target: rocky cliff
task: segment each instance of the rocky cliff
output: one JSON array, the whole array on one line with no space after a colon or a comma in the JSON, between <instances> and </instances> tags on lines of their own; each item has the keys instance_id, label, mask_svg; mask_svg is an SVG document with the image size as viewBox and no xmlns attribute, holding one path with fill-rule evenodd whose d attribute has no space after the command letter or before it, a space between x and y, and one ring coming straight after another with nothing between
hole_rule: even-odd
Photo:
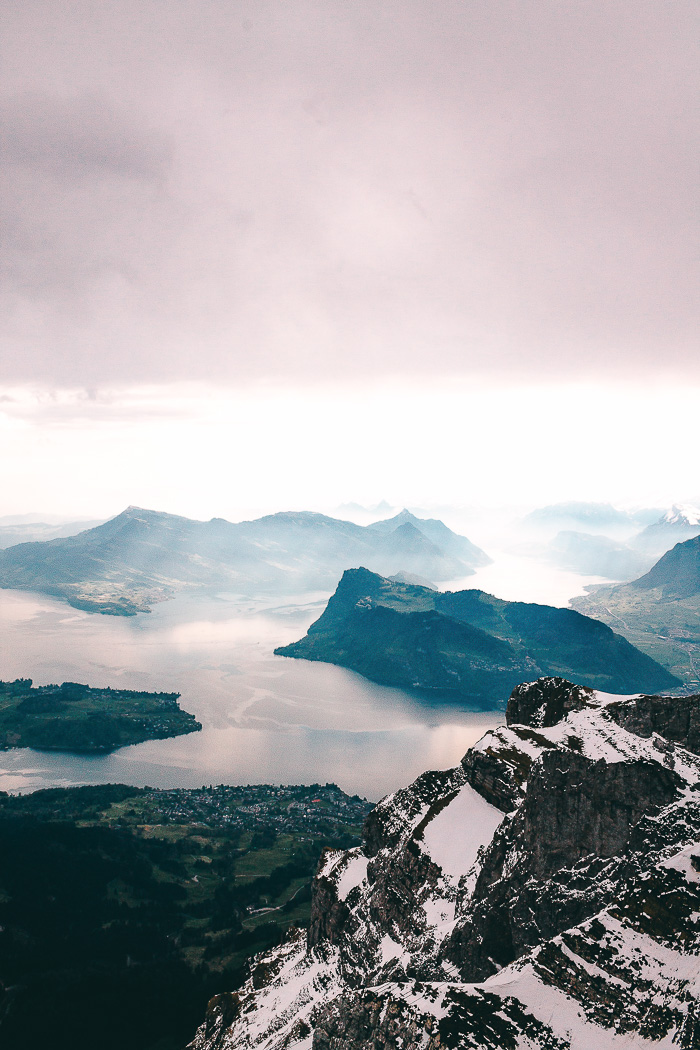
<instances>
[{"instance_id":1,"label":"rocky cliff","mask_svg":"<svg viewBox=\"0 0 700 1050\"><path fill-rule=\"evenodd\" d=\"M190 1050L467 1050L576 1050L655 1047L684 1050L700 1047L700 763L697 728L700 697L623 697L600 693L554 677L517 687L508 704L506 725L485 735L454 770L427 773L380 803L367 818L363 847L325 854L315 881L311 927L254 961L245 987L215 998Z\"/></svg>"}]
</instances>

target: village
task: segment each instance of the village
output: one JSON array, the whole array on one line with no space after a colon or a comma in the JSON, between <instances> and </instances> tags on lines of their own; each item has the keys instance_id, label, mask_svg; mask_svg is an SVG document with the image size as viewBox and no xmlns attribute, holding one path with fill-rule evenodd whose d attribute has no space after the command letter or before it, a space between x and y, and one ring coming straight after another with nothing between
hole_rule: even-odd
<instances>
[{"instance_id":1,"label":"village","mask_svg":"<svg viewBox=\"0 0 700 1050\"><path fill-rule=\"evenodd\" d=\"M373 805L358 796L349 796L334 784L300 785L212 785L194 789L147 789L130 800L123 817L147 820L150 825L186 825L214 830L263 832L292 835L300 841L333 838L351 829L355 834Z\"/></svg>"}]
</instances>

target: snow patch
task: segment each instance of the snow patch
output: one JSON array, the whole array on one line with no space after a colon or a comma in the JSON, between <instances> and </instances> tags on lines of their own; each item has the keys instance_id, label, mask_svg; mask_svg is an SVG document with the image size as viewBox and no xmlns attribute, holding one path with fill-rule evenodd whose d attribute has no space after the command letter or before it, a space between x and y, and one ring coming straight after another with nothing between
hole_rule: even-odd
<instances>
[{"instance_id":1,"label":"snow patch","mask_svg":"<svg viewBox=\"0 0 700 1050\"><path fill-rule=\"evenodd\" d=\"M453 800L429 822L423 833L423 840L426 851L447 877L456 881L471 868L476 861L479 849L491 841L496 829L504 818L504 814L489 803L469 785L464 785Z\"/></svg>"},{"instance_id":2,"label":"snow patch","mask_svg":"<svg viewBox=\"0 0 700 1050\"><path fill-rule=\"evenodd\" d=\"M700 857L700 842L696 842L688 846L676 855L661 862L660 866L669 869L673 869L682 873L688 882L695 883L700 883L700 872L693 866L691 856Z\"/></svg>"},{"instance_id":3,"label":"snow patch","mask_svg":"<svg viewBox=\"0 0 700 1050\"><path fill-rule=\"evenodd\" d=\"M615 694L596 690L593 694L593 701L603 706L613 703L639 699L643 694L638 693L634 694Z\"/></svg>"},{"instance_id":4,"label":"snow patch","mask_svg":"<svg viewBox=\"0 0 700 1050\"><path fill-rule=\"evenodd\" d=\"M379 949L381 960L381 965L383 966L392 961L404 957L405 953L402 945L395 941L389 934L385 934L380 942Z\"/></svg>"},{"instance_id":5,"label":"snow patch","mask_svg":"<svg viewBox=\"0 0 700 1050\"><path fill-rule=\"evenodd\" d=\"M351 852L349 862L342 871L336 885L337 898L344 901L352 890L366 880L367 874L368 858L358 853L354 855Z\"/></svg>"}]
</instances>

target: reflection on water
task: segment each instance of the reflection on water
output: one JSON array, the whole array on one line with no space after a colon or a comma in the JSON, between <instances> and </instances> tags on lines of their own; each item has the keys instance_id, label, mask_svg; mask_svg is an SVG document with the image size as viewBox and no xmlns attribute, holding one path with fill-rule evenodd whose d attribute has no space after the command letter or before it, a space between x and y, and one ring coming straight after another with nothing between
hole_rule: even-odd
<instances>
[{"instance_id":1,"label":"reflection on water","mask_svg":"<svg viewBox=\"0 0 700 1050\"><path fill-rule=\"evenodd\" d=\"M194 713L205 727L201 733L131 746L106 756L77 756L20 749L0 753L0 790L23 790L80 783L122 782L156 786L199 786L204 783L305 782L337 782L343 789L375 799L404 784L425 770L453 765L487 728L503 720L498 713L467 713L448 707L427 707L405 692L374 685L354 673L329 665L274 657L273 647L298 639L323 608L327 595L314 594L277 607L221 595L215 600L178 599L156 606L151 614L124 619L80 612L45 597L25 592L0 591L1 678L31 677L37 685L71 680L93 685L181 692L183 708Z\"/></svg>"}]
</instances>

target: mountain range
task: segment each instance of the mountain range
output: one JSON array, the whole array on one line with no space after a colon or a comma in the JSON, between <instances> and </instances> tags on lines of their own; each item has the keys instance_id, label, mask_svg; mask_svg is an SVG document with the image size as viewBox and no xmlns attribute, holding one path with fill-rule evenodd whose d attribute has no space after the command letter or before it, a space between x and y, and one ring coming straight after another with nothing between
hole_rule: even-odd
<instances>
[{"instance_id":1,"label":"mountain range","mask_svg":"<svg viewBox=\"0 0 700 1050\"><path fill-rule=\"evenodd\" d=\"M587 685L613 692L653 691L677 687L681 682L603 623L567 609L501 600L479 590L444 592L384 578L364 568L347 570L322 614L303 639L275 650L277 655L329 662L350 668L379 683L415 690L430 697L454 700L471 707L491 708L521 680L546 674L575 676Z\"/></svg>"},{"instance_id":2,"label":"mountain range","mask_svg":"<svg viewBox=\"0 0 700 1050\"><path fill-rule=\"evenodd\" d=\"M487 733L453 769L429 772L379 803L366 819L362 846L325 852L313 884L310 928L251 960L249 978L238 991L223 991L212 999L190 1050L585 1050L696 1050L700 1039L700 697L606 696L559 678L543 678L515 689L508 703L505 726Z\"/></svg>"},{"instance_id":3,"label":"mountain range","mask_svg":"<svg viewBox=\"0 0 700 1050\"><path fill-rule=\"evenodd\" d=\"M312 512L284 512L237 524L218 517L204 522L161 512L131 507L111 520L73 536L42 542L22 543L0 552L0 587L33 590L60 597L79 609L131 616L183 590L203 589L257 595L332 589L346 565L361 561L386 574L406 572L439 581L466 576L491 561L485 553L464 537L456 535L440 521L419 519L404 510L393 518L364 527Z\"/></svg>"},{"instance_id":4,"label":"mountain range","mask_svg":"<svg viewBox=\"0 0 700 1050\"><path fill-rule=\"evenodd\" d=\"M22 543L51 540L51 539L70 536L102 524L102 520L95 520L64 522L59 524L39 521L2 523L7 519L0 519L0 550Z\"/></svg>"},{"instance_id":5,"label":"mountain range","mask_svg":"<svg viewBox=\"0 0 700 1050\"><path fill-rule=\"evenodd\" d=\"M568 501L537 508L523 518L522 525L525 531L547 531L551 534L563 530L583 530L590 532L614 533L621 531L629 532L652 523L656 520L661 512L657 509L644 509L636 511L621 510L608 503Z\"/></svg>"}]
</instances>

